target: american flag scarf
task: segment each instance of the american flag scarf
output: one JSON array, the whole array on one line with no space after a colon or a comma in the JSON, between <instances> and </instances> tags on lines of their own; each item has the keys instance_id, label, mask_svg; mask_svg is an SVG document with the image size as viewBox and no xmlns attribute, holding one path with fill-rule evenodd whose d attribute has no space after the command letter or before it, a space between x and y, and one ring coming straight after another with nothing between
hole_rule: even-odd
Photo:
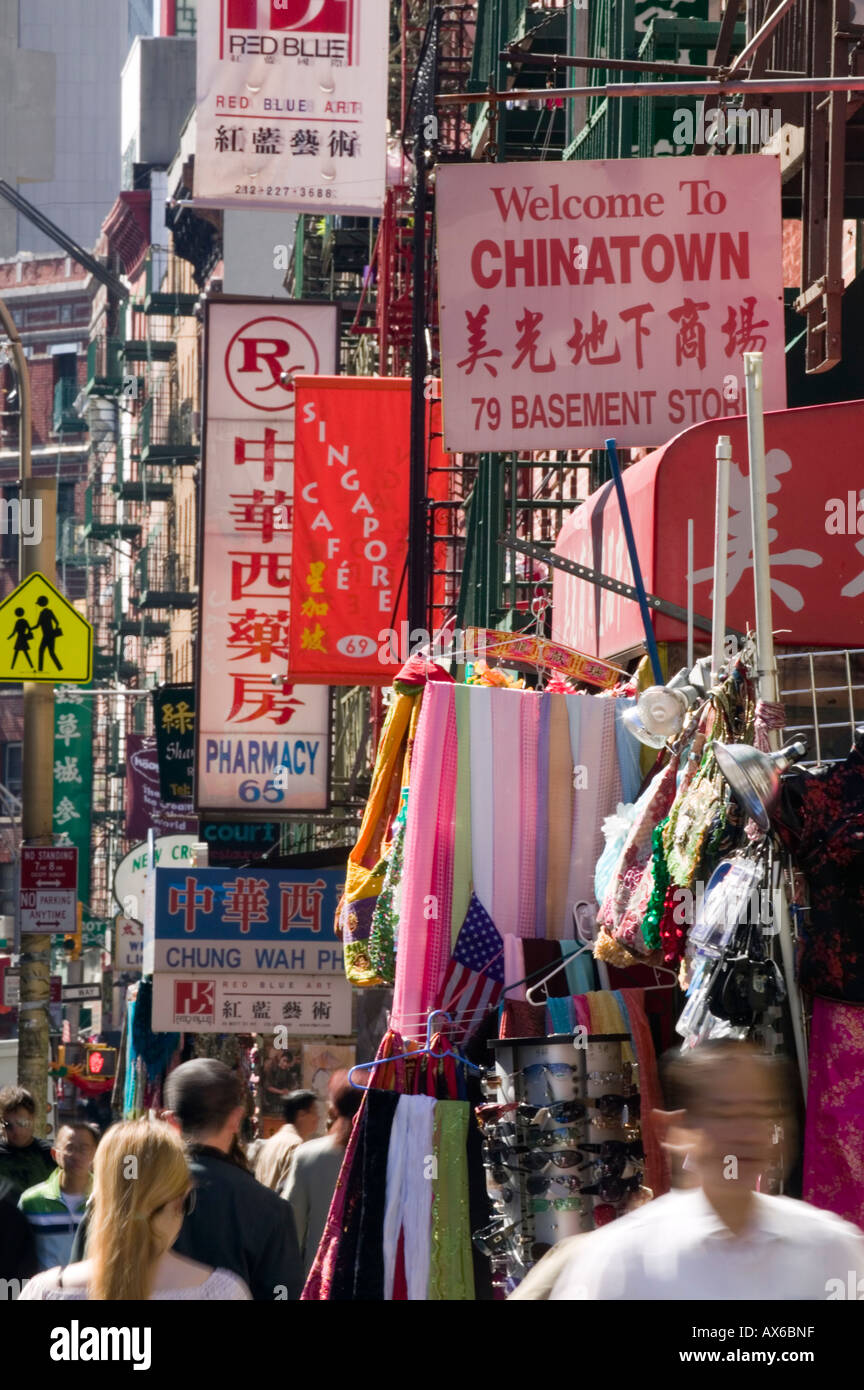
<instances>
[{"instance_id":1,"label":"american flag scarf","mask_svg":"<svg viewBox=\"0 0 864 1390\"><path fill-rule=\"evenodd\" d=\"M476 894L472 893L466 917L458 934L441 988L439 1008L451 1015L454 1025L462 1028L463 1037L474 1031L487 1011L495 1006L504 986L503 939Z\"/></svg>"}]
</instances>

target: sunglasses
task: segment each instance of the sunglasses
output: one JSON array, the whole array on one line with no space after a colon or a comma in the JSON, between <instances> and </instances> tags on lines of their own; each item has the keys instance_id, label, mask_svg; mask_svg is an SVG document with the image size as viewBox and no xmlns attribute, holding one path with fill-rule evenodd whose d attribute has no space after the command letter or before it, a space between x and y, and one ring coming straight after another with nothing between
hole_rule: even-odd
<instances>
[{"instance_id":1,"label":"sunglasses","mask_svg":"<svg viewBox=\"0 0 864 1390\"><path fill-rule=\"evenodd\" d=\"M35 1123L31 1120L23 1120L7 1119L2 1122L5 1129L11 1129L16 1128L25 1131L32 1130Z\"/></svg>"},{"instance_id":2,"label":"sunglasses","mask_svg":"<svg viewBox=\"0 0 864 1390\"><path fill-rule=\"evenodd\" d=\"M513 1076L521 1075L531 1079L537 1079L546 1073L558 1077L564 1077L581 1071L581 1065L563 1062L542 1062L532 1064L514 1073Z\"/></svg>"},{"instance_id":3,"label":"sunglasses","mask_svg":"<svg viewBox=\"0 0 864 1390\"><path fill-rule=\"evenodd\" d=\"M637 1191L641 1185L641 1175L637 1175L626 1179L612 1176L603 1179L598 1183L582 1187L581 1191L582 1195L599 1195L606 1201L616 1202L629 1192Z\"/></svg>"},{"instance_id":4,"label":"sunglasses","mask_svg":"<svg viewBox=\"0 0 864 1390\"><path fill-rule=\"evenodd\" d=\"M620 1155L638 1159L644 1158L644 1149L641 1140L628 1141L614 1140L597 1142L583 1142L578 1146L586 1153L598 1154L602 1159L610 1159Z\"/></svg>"},{"instance_id":5,"label":"sunglasses","mask_svg":"<svg viewBox=\"0 0 864 1390\"><path fill-rule=\"evenodd\" d=\"M511 1239L519 1229L515 1222L499 1220L492 1223L473 1234L472 1241L476 1248L483 1254L490 1256L499 1254L506 1249Z\"/></svg>"},{"instance_id":6,"label":"sunglasses","mask_svg":"<svg viewBox=\"0 0 864 1390\"><path fill-rule=\"evenodd\" d=\"M538 1197L532 1199L531 1210L534 1214L550 1210L561 1211L574 1211L581 1212L584 1208L582 1201L577 1197L559 1198L549 1199Z\"/></svg>"},{"instance_id":7,"label":"sunglasses","mask_svg":"<svg viewBox=\"0 0 864 1390\"><path fill-rule=\"evenodd\" d=\"M565 1144L572 1141L576 1148L582 1126L560 1127L551 1130L539 1132L532 1137L531 1147L554 1147L558 1144ZM525 1130L514 1125L503 1124L489 1131L490 1138L498 1142L517 1137L525 1137Z\"/></svg>"},{"instance_id":8,"label":"sunglasses","mask_svg":"<svg viewBox=\"0 0 864 1390\"><path fill-rule=\"evenodd\" d=\"M482 1124L495 1123L507 1114L514 1115L529 1122L544 1123L546 1119L551 1117L563 1122L585 1118L587 1111L586 1104L573 1100L550 1101L543 1106L519 1102L513 1102L506 1104L490 1104L477 1107L476 1113Z\"/></svg>"},{"instance_id":9,"label":"sunglasses","mask_svg":"<svg viewBox=\"0 0 864 1390\"><path fill-rule=\"evenodd\" d=\"M641 1107L641 1097L638 1092L631 1095L610 1094L591 1098L590 1103L602 1116L607 1117L622 1114L625 1110L630 1118L639 1118Z\"/></svg>"}]
</instances>

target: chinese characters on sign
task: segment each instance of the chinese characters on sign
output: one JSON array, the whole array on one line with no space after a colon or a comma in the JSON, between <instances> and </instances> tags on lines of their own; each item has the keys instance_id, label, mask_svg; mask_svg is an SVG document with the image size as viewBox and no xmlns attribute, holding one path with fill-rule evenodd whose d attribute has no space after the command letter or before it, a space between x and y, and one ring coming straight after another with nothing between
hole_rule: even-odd
<instances>
[{"instance_id":1,"label":"chinese characters on sign","mask_svg":"<svg viewBox=\"0 0 864 1390\"><path fill-rule=\"evenodd\" d=\"M299 686L279 680L288 668L294 496L293 462L295 413L293 375L335 370L337 307L243 302L210 301L207 318L207 416L204 473L204 546L200 606L201 645L197 719L196 800L200 809L257 812L326 808L328 800L329 743L329 694L326 688Z\"/></svg>"},{"instance_id":2,"label":"chinese characters on sign","mask_svg":"<svg viewBox=\"0 0 864 1390\"><path fill-rule=\"evenodd\" d=\"M171 1031L225 1033L267 1033L279 1026L287 1027L295 1037L351 1034L351 986L344 976L288 975L224 975L207 978L158 974L154 977L153 1000L153 1031Z\"/></svg>"},{"instance_id":3,"label":"chinese characters on sign","mask_svg":"<svg viewBox=\"0 0 864 1390\"><path fill-rule=\"evenodd\" d=\"M397 629L407 614L407 593L401 581L407 556L410 422L410 382L400 378L298 378L295 471L294 551L291 598L292 617L289 670L296 678L333 684L386 683L393 679L393 662L380 662L378 633L383 629Z\"/></svg>"},{"instance_id":4,"label":"chinese characters on sign","mask_svg":"<svg viewBox=\"0 0 864 1390\"><path fill-rule=\"evenodd\" d=\"M154 722L159 768L161 798L164 804L188 802L192 800L195 732L195 692L193 686L175 686L167 685L153 691Z\"/></svg>"},{"instance_id":5,"label":"chinese characters on sign","mask_svg":"<svg viewBox=\"0 0 864 1390\"><path fill-rule=\"evenodd\" d=\"M316 207L328 213L381 213L385 193L387 150L387 71L389 28L389 7L380 0L197 0L197 44L196 201L204 205L275 207L303 212Z\"/></svg>"},{"instance_id":6,"label":"chinese characters on sign","mask_svg":"<svg viewBox=\"0 0 864 1390\"><path fill-rule=\"evenodd\" d=\"M226 868L155 869L154 964L155 971L278 971L324 974L342 970L341 945L331 930L344 881L344 870L236 869Z\"/></svg>"},{"instance_id":7,"label":"chinese characters on sign","mask_svg":"<svg viewBox=\"0 0 864 1390\"><path fill-rule=\"evenodd\" d=\"M92 698L75 686L57 687L55 694L54 780L53 825L55 835L78 849L78 900L87 904L90 896L91 851L90 845L93 780Z\"/></svg>"},{"instance_id":8,"label":"chinese characters on sign","mask_svg":"<svg viewBox=\"0 0 864 1390\"><path fill-rule=\"evenodd\" d=\"M760 155L725 160L694 158L564 163L553 171L539 163L448 165L438 172L438 233L445 447L450 451L597 447L610 433L625 447L658 444L693 423L744 413L742 353L763 351L765 409L785 408L785 386L779 161Z\"/></svg>"}]
</instances>

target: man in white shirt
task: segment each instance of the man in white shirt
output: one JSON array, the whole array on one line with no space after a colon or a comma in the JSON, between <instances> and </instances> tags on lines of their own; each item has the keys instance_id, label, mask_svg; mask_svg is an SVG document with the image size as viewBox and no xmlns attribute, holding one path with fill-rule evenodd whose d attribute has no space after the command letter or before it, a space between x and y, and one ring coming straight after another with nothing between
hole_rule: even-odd
<instances>
[{"instance_id":1,"label":"man in white shirt","mask_svg":"<svg viewBox=\"0 0 864 1390\"><path fill-rule=\"evenodd\" d=\"M265 1186L278 1192L288 1180L295 1152L300 1145L314 1136L319 1126L317 1095L312 1090L296 1090L288 1094L283 1101L283 1115L285 1122L275 1134L263 1142L255 1157L254 1177Z\"/></svg>"},{"instance_id":2,"label":"man in white shirt","mask_svg":"<svg viewBox=\"0 0 864 1390\"><path fill-rule=\"evenodd\" d=\"M552 1292L551 1300L821 1300L864 1296L864 1233L855 1225L800 1201L756 1192L758 1181L779 1154L773 1138L782 1124L789 1152L794 1120L787 1065L750 1044L724 1039L675 1055L664 1068L664 1081L675 1112L665 1117L669 1146L687 1150L687 1168L700 1184L689 1191L674 1191L580 1240Z\"/></svg>"}]
</instances>

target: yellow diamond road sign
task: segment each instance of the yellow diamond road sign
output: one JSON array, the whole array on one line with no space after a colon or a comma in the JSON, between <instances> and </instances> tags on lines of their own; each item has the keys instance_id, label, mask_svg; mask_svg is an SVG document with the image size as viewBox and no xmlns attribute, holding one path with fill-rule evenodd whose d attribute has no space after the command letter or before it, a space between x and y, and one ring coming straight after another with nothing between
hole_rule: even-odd
<instances>
[{"instance_id":1,"label":"yellow diamond road sign","mask_svg":"<svg viewBox=\"0 0 864 1390\"><path fill-rule=\"evenodd\" d=\"M93 631L91 626L45 577L37 572L25 579L0 605L0 682L40 681L61 684L89 682L92 676Z\"/></svg>"}]
</instances>

